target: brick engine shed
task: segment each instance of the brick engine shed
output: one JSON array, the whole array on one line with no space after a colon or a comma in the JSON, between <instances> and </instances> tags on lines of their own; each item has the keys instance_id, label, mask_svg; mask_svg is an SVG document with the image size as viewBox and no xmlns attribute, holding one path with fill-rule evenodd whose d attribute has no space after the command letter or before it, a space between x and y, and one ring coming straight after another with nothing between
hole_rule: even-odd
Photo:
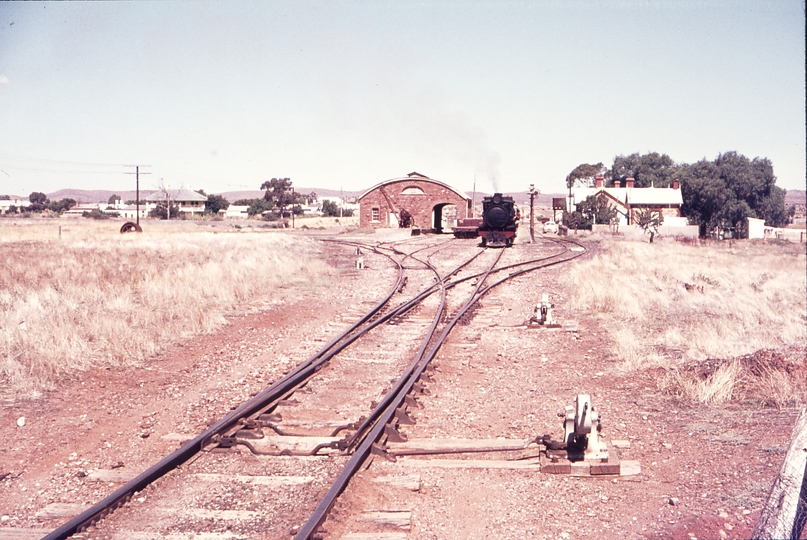
<instances>
[{"instance_id":1,"label":"brick engine shed","mask_svg":"<svg viewBox=\"0 0 807 540\"><path fill-rule=\"evenodd\" d=\"M458 218L470 217L471 199L465 194L446 184L413 171L405 177L391 179L380 183L367 190L359 196L360 228L379 228L398 227L432 229L439 233L454 226Z\"/></svg>"}]
</instances>

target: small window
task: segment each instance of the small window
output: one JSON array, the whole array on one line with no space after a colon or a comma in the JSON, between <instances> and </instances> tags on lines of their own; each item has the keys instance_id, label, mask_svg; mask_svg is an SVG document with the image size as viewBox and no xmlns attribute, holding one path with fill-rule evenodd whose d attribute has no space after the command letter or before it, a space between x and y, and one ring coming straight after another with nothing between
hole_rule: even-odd
<instances>
[{"instance_id":1,"label":"small window","mask_svg":"<svg viewBox=\"0 0 807 540\"><path fill-rule=\"evenodd\" d=\"M425 193L422 189L416 186L409 186L404 189L401 193L403 195L424 195Z\"/></svg>"},{"instance_id":2,"label":"small window","mask_svg":"<svg viewBox=\"0 0 807 540\"><path fill-rule=\"evenodd\" d=\"M379 208L372 208L372 214L371 221L376 222L380 221L379 216Z\"/></svg>"}]
</instances>

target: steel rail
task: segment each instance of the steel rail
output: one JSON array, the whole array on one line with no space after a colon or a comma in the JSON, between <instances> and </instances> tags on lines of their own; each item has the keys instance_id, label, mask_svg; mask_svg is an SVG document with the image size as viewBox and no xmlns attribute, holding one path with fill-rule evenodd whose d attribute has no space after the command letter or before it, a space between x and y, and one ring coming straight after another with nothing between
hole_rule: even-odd
<instances>
[{"instance_id":1,"label":"steel rail","mask_svg":"<svg viewBox=\"0 0 807 540\"><path fill-rule=\"evenodd\" d=\"M454 325L471 305L474 297L484 281L480 280L474 292L440 335L430 352L426 355L426 350L441 317L446 297L446 286L441 287L441 308L432 324L432 335L427 336L418 352L415 360L405 374L400 377L393 388L387 395L393 396L382 410L373 426L358 446L339 475L307 521L295 535L294 540L310 540L313 535L325 519L336 500L371 452L372 446L382 435L384 430L393 417L398 407L402 404L427 365L434 356ZM486 275L490 272L501 257L501 251Z\"/></svg>"},{"instance_id":2,"label":"steel rail","mask_svg":"<svg viewBox=\"0 0 807 540\"><path fill-rule=\"evenodd\" d=\"M483 288L482 285L490 274L490 269L477 284L474 293L457 312L448 323L432 347L428 354L416 361L416 365L406 380L401 384L401 378L388 395L394 394L393 398L386 400L387 405L379 415L371 430L363 438L343 470L329 489L312 514L295 536L293 540L310 540L327 517L336 500L371 453L373 445L381 438L387 425L393 419L397 408L401 406L428 364L436 355L445 340L461 318L480 299L498 285L516 276L540 269L564 263L583 255L585 251L560 260L543 262L527 268L523 268L505 276ZM442 288L443 299L448 286ZM571 242L581 247L577 242ZM512 266L524 265L520 263Z\"/></svg>"},{"instance_id":3,"label":"steel rail","mask_svg":"<svg viewBox=\"0 0 807 540\"><path fill-rule=\"evenodd\" d=\"M340 242L349 245L358 245L386 257L398 266L398 278L388 295L350 327L338 335L305 361L299 364L274 383L235 409L193 439L183 444L181 448L167 456L88 509L44 536L41 540L61 540L69 537L104 517L130 500L132 495L192 458L216 437L240 427L238 423L244 418L261 414L308 381L320 368L326 362L357 339L379 324L412 308L418 303L408 303L395 309L363 329L360 328L385 307L403 284L403 264L387 254L383 253L374 245Z\"/></svg>"},{"instance_id":4,"label":"steel rail","mask_svg":"<svg viewBox=\"0 0 807 540\"><path fill-rule=\"evenodd\" d=\"M373 329L395 317L401 316L418 305L427 297L434 293L436 288L479 256L484 251L480 252L464 262L454 269L439 282L434 284L406 302L397 306L379 317L368 323L368 325L346 337L335 346L323 357L312 364L314 371L322 364L340 352ZM275 404L267 403L265 407L253 412L250 416L256 417L272 410ZM285 397L290 393L307 382L308 378L297 381L296 387L289 390L281 397ZM228 430L232 432L239 430L241 426L233 426ZM313 372L309 369L305 372L312 376Z\"/></svg>"},{"instance_id":5,"label":"steel rail","mask_svg":"<svg viewBox=\"0 0 807 540\"><path fill-rule=\"evenodd\" d=\"M240 419L250 416L286 395L292 389L297 387L314 373L320 365L332 357L331 351L338 348L338 344L353 333L383 308L392 298L403 281L403 266L388 255L375 251L396 263L398 267L398 278L391 292L357 322L337 336L316 353L290 371L278 380L235 409L174 452L170 454L97 503L44 536L41 540L61 540L69 537L104 517L131 499L132 495L193 457L216 435L231 429Z\"/></svg>"}]
</instances>

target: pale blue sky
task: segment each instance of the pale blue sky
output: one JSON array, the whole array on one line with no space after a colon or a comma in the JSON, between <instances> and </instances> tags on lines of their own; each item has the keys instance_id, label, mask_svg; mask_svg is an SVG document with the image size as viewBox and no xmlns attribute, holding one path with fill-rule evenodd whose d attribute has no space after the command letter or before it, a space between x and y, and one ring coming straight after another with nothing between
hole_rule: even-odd
<instances>
[{"instance_id":1,"label":"pale blue sky","mask_svg":"<svg viewBox=\"0 0 807 540\"><path fill-rule=\"evenodd\" d=\"M0 193L26 194L63 188L126 190L135 185L124 164L152 165L140 188L155 188L158 182L215 192L258 188L269 177L290 177L296 186L360 190L414 170L470 191L476 175L478 190L523 190L532 182L544 192L562 192L566 175L581 162L612 162L614 155L657 150L685 163L731 150L771 158L781 188L805 189L805 18L802 0L728 1L624 1L446 2L384 1L0 3Z\"/></svg>"}]
</instances>

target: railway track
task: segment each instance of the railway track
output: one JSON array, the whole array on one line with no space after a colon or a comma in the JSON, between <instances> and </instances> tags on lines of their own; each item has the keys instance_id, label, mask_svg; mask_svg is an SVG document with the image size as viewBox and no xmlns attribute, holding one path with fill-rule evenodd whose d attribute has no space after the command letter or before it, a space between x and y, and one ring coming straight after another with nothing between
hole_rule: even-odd
<instances>
[{"instance_id":1,"label":"railway track","mask_svg":"<svg viewBox=\"0 0 807 540\"><path fill-rule=\"evenodd\" d=\"M458 242L434 244L424 239L391 245L348 244L344 249L357 249L374 261L384 260L398 275L385 297L365 313L352 312L358 319L291 371L143 473L135 477L94 506L44 537L48 539L65 538L98 524L82 536L92 538L166 537L190 531L203 531L207 538L285 537L292 530L296 539L315 538L337 499L371 454L389 458L387 442L402 441L399 425L410 420L409 410L425 392L430 365L453 328L468 316L480 299L500 284L540 268L560 264L580 255L583 250L570 251L570 245L559 241L547 246L553 252L529 255L516 261L498 261L506 252L477 250L460 260L451 250ZM172 493L183 493L182 501L172 501L160 494L162 484ZM105 521L98 521L134 498L134 503ZM132 528L137 522L152 524L145 531ZM269 508L257 501L273 500ZM300 515L310 515L300 526ZM189 509L184 517L179 512L182 507ZM467 253L467 243L459 250Z\"/></svg>"}]
</instances>

